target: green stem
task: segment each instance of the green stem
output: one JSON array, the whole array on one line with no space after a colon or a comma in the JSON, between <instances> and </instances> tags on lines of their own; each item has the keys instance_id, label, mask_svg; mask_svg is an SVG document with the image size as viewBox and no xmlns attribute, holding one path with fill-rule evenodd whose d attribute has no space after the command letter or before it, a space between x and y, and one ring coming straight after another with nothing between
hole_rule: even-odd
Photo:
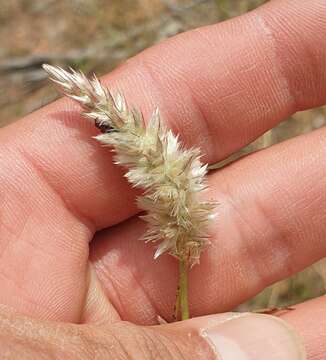
<instances>
[{"instance_id":1,"label":"green stem","mask_svg":"<svg viewBox=\"0 0 326 360\"><path fill-rule=\"evenodd\" d=\"M174 321L178 321L180 308L180 299L179 282L178 285L176 295L176 299L174 311Z\"/></svg>"},{"instance_id":2,"label":"green stem","mask_svg":"<svg viewBox=\"0 0 326 360\"><path fill-rule=\"evenodd\" d=\"M185 320L189 319L189 315L188 294L188 262L185 260L180 260L179 263L179 286L178 297L177 302L179 302L181 315L181 320Z\"/></svg>"}]
</instances>

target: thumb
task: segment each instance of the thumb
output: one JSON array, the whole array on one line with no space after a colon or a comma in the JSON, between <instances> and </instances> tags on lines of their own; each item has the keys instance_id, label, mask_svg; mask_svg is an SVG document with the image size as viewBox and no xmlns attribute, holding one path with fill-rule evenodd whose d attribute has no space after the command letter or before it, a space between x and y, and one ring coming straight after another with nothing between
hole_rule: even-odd
<instances>
[{"instance_id":1,"label":"thumb","mask_svg":"<svg viewBox=\"0 0 326 360\"><path fill-rule=\"evenodd\" d=\"M252 314L234 314L230 313L193 319L177 323L148 327L139 326L120 321L108 326L78 325L41 321L19 316L3 311L0 315L0 359L25 359L48 358L79 359L135 359L148 360L157 359L178 360L184 359L253 360L301 360L305 359L304 350L298 337L283 320L271 316Z\"/></svg>"},{"instance_id":2,"label":"thumb","mask_svg":"<svg viewBox=\"0 0 326 360\"><path fill-rule=\"evenodd\" d=\"M179 359L203 359L230 360L302 360L306 359L305 351L302 341L292 328L283 320L277 317L262 314L246 313L227 313L223 314L196 318L186 321L166 325L157 329L159 333L169 333L174 342L178 341L182 355Z\"/></svg>"}]
</instances>

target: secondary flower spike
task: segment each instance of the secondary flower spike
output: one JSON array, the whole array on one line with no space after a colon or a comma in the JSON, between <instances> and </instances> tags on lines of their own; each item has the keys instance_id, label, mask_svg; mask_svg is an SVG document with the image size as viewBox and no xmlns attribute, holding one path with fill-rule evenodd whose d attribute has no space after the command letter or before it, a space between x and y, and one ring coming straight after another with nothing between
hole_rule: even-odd
<instances>
[{"instance_id":1,"label":"secondary flower spike","mask_svg":"<svg viewBox=\"0 0 326 360\"><path fill-rule=\"evenodd\" d=\"M207 165L203 165L200 160L200 150L195 148L184 149L176 136L162 124L159 111L155 110L146 126L141 113L133 109L129 109L124 98L121 94L114 95L105 87L101 83L95 75L91 80L87 78L83 73L72 70L68 72L61 68L48 65L43 65L44 69L62 92L76 101L82 106L84 115L93 120L102 133L95 138L101 143L112 147L115 153L114 159L115 163L124 166L127 170L125 176L132 185L143 190L143 195L137 198L139 208L146 211L146 215L141 217L148 223L148 228L143 237L144 241L158 242L155 258L166 252L191 265L199 262L200 254L207 242L207 228L216 202L201 201L198 195L205 187L205 177L207 170Z\"/></svg>"}]
</instances>

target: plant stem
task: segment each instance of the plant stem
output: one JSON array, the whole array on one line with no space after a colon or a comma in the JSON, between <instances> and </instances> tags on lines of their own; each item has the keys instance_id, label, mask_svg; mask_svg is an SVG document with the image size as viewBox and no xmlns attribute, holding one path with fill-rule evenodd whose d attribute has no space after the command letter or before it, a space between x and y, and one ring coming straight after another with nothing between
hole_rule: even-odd
<instances>
[{"instance_id":1,"label":"plant stem","mask_svg":"<svg viewBox=\"0 0 326 360\"><path fill-rule=\"evenodd\" d=\"M174 311L174 321L178 321L180 308L180 279L179 281L176 293L176 299Z\"/></svg>"},{"instance_id":2,"label":"plant stem","mask_svg":"<svg viewBox=\"0 0 326 360\"><path fill-rule=\"evenodd\" d=\"M179 286L177 300L178 301L180 306L177 305L178 311L180 308L181 316L181 320L185 320L189 319L188 293L188 262L185 260L179 260Z\"/></svg>"}]
</instances>

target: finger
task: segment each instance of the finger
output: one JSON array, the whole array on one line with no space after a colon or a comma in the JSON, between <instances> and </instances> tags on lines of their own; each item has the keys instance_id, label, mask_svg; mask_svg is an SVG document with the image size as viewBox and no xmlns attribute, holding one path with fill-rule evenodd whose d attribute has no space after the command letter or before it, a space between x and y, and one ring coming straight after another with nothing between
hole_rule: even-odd
<instances>
[{"instance_id":1,"label":"finger","mask_svg":"<svg viewBox=\"0 0 326 360\"><path fill-rule=\"evenodd\" d=\"M132 59L103 80L113 89L122 89L129 103L141 107L146 117L158 105L165 120L176 132L181 134L184 144L200 146L206 155L205 159L210 162L219 160L252 140L294 111L323 103L326 99L326 77L324 67L326 51L323 45L326 31L325 15L326 5L324 1L275 1L253 12L225 23L211 26L180 35L149 50ZM32 159L51 187L64 199L66 204L83 220L92 223L98 228L109 226L122 220L135 213L134 194L122 179L122 172L113 165L108 151L89 138L96 131L80 117L78 108L69 101L63 100L41 110L19 124L8 128L2 132L1 140L17 157L17 147ZM21 179L26 182L27 173Z\"/></svg>"},{"instance_id":2,"label":"finger","mask_svg":"<svg viewBox=\"0 0 326 360\"><path fill-rule=\"evenodd\" d=\"M201 256L201 264L190 270L190 308L193 316L229 310L258 293L267 286L299 271L326 255L325 205L326 151L324 144L326 129L322 129L251 155L209 176L211 192L206 196L218 199L217 216L211 230L211 243ZM154 249L148 244L136 240L141 237L145 225L139 220L133 219L99 234L91 249L91 258L108 297L118 310L123 319L145 324L155 322L157 314L171 320L177 284L177 268L175 260L169 256L164 256L155 261L153 257Z\"/></svg>"},{"instance_id":3,"label":"finger","mask_svg":"<svg viewBox=\"0 0 326 360\"><path fill-rule=\"evenodd\" d=\"M51 187L37 167L28 157L11 150L15 143L0 140L0 205L1 209L0 218L0 303L8 305L25 314L37 316L44 319L52 319L64 321L78 321L83 305L84 295L86 291L86 281L88 253L88 244L93 235L92 229L79 220L78 215L69 209L61 198Z\"/></svg>"},{"instance_id":4,"label":"finger","mask_svg":"<svg viewBox=\"0 0 326 360\"><path fill-rule=\"evenodd\" d=\"M3 312L0 317L0 353L3 357L10 353L11 358L29 358L50 357L88 359L92 358L101 359L190 359L216 359L227 360L235 359L240 360L245 359L258 360L262 359L271 360L301 360L305 358L301 340L292 329L281 320L270 316L247 314L241 316L237 314L228 314L199 318L180 323L151 327L139 327L128 323L120 322L108 327L83 326L55 323L38 322L28 318L20 318Z\"/></svg>"},{"instance_id":5,"label":"finger","mask_svg":"<svg viewBox=\"0 0 326 360\"><path fill-rule=\"evenodd\" d=\"M82 314L80 318L79 323L86 324L84 323L91 324L101 325L104 324L111 324L121 320L116 310L108 300L100 284L96 275L95 271L89 262L88 270L87 285L87 292L85 298L84 305L82 310Z\"/></svg>"}]
</instances>

